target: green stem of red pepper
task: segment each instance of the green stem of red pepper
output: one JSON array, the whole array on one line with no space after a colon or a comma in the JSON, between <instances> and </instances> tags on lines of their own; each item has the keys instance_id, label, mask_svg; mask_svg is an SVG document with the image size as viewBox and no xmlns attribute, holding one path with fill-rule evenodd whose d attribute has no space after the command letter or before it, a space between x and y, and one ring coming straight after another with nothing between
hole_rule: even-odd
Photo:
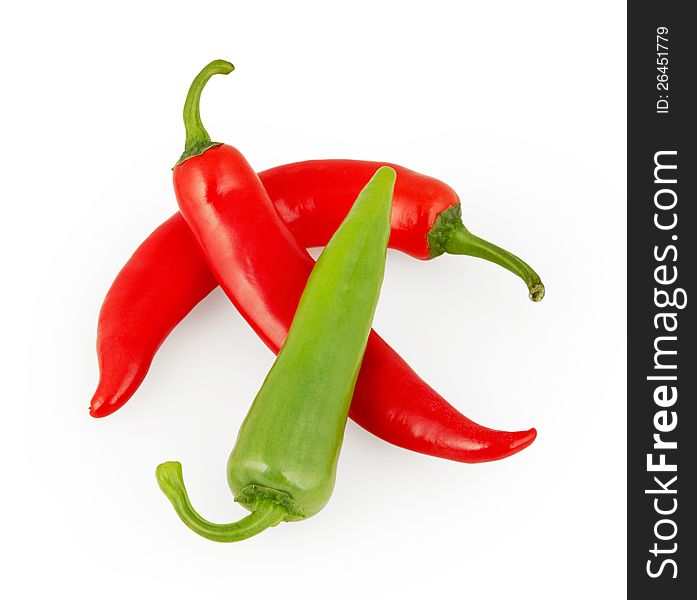
<instances>
[{"instance_id":1,"label":"green stem of red pepper","mask_svg":"<svg viewBox=\"0 0 697 600\"><path fill-rule=\"evenodd\" d=\"M209 148L220 145L222 143L212 141L202 122L200 115L200 99L202 91L208 81L213 75L220 74L226 75L233 71L234 67L230 62L223 60L215 60L208 64L194 79L189 89L183 112L183 118L186 132L185 149L177 164L181 164L189 158L203 154Z\"/></svg>"},{"instance_id":2,"label":"green stem of red pepper","mask_svg":"<svg viewBox=\"0 0 697 600\"><path fill-rule=\"evenodd\" d=\"M463 225L461 217L461 205L457 204L439 214L434 225L428 236L428 241L432 257L445 253L460 255L466 255L482 258L499 265L519 276L527 285L530 299L535 302L539 302L545 296L545 288L536 272L525 262L513 254L496 245L473 234Z\"/></svg>"}]
</instances>

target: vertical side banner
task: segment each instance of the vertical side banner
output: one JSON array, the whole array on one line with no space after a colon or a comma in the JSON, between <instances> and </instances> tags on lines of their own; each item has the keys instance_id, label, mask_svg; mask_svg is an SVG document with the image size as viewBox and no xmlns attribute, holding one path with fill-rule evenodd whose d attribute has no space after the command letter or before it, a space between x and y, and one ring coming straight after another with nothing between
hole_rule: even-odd
<instances>
[{"instance_id":1,"label":"vertical side banner","mask_svg":"<svg viewBox=\"0 0 697 600\"><path fill-rule=\"evenodd\" d=\"M695 374L697 370L695 315L697 260L697 236L694 206L697 201L697 130L692 116L697 108L695 81L697 77L697 29L688 14L689 2L665 1L628 3L628 582L629 598L645 597L668 600L694 597L697 589L697 539L694 514L697 510L697 438Z\"/></svg>"}]
</instances>

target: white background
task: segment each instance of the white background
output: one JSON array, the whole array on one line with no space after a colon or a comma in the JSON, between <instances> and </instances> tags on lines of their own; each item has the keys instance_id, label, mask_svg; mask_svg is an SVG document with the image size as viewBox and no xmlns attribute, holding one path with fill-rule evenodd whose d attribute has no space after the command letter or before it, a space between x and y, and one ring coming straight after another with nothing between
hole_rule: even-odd
<instances>
[{"instance_id":1,"label":"white background","mask_svg":"<svg viewBox=\"0 0 697 600\"><path fill-rule=\"evenodd\" d=\"M4 503L2 544L12 553L5 597L139 598L352 597L620 598L625 590L625 3L493 2L226 2L24 3L2 16L2 301ZM542 304L529 303L523 283L498 266L461 256L421 263L392 251L375 326L424 378L467 415L488 426L516 429L536 426L540 437L528 450L498 463L468 465L425 457L388 445L349 423L333 499L319 515L305 522L283 525L241 544L219 545L198 537L183 526L155 482L154 467L165 459L181 459L194 505L210 520L233 521L244 514L226 488L225 463L243 417L273 358L218 290L200 304L163 345L144 384L125 408L105 420L90 419L86 409L98 376L94 346L98 309L115 274L141 240L175 210L170 168L184 146L180 112L189 82L213 58L229 58L238 70L209 84L202 103L203 120L214 138L236 145L259 170L299 159L339 157L393 161L447 181L462 197L465 223L475 232L516 252L539 271L548 289Z\"/></svg>"}]
</instances>

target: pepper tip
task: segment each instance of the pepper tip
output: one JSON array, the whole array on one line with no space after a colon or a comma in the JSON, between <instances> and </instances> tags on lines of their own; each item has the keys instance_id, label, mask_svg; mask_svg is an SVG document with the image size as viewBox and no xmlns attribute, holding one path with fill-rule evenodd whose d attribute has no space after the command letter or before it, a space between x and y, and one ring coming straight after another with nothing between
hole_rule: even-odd
<instances>
[{"instance_id":1,"label":"pepper tip","mask_svg":"<svg viewBox=\"0 0 697 600\"><path fill-rule=\"evenodd\" d=\"M517 452L521 451L531 445L535 440L537 436L537 431L535 428L531 428L520 435L512 447Z\"/></svg>"},{"instance_id":2,"label":"pepper tip","mask_svg":"<svg viewBox=\"0 0 697 600\"><path fill-rule=\"evenodd\" d=\"M107 415L102 409L105 404L104 400L98 396L96 392L90 403L89 409L89 413L91 417L96 418L102 417Z\"/></svg>"},{"instance_id":3,"label":"pepper tip","mask_svg":"<svg viewBox=\"0 0 697 600\"><path fill-rule=\"evenodd\" d=\"M111 414L117 410L120 405L112 399L110 396L105 394L101 387L101 382L90 402L89 411L90 416L94 418L102 418Z\"/></svg>"}]
</instances>

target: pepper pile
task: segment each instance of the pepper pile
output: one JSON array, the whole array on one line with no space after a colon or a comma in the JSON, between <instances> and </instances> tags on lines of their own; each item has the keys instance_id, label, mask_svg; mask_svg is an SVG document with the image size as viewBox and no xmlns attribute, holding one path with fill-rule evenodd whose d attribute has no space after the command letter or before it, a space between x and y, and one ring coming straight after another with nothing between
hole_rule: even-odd
<instances>
[{"instance_id":1,"label":"pepper pile","mask_svg":"<svg viewBox=\"0 0 697 600\"><path fill-rule=\"evenodd\" d=\"M184 106L185 150L174 168L174 187L180 211L156 229L134 253L110 287L99 316L97 347L101 377L89 409L93 417L105 417L124 405L142 382L158 349L172 330L217 284L277 358L242 426L228 465L228 480L237 500L252 513L237 523L219 526L202 519L189 503L178 462L160 464L156 478L182 520L197 533L216 541L238 541L281 522L307 518L321 509L330 497L347 416L380 438L407 449L452 460L474 463L505 458L532 444L536 430L509 432L486 428L465 417L422 380L386 342L370 329L380 290L388 246L425 261L445 253L476 256L503 266L524 280L533 302L544 297L544 287L533 269L513 254L470 233L462 224L460 202L452 187L395 164L345 160L306 161L282 166L257 174L237 149L212 141L201 122L199 106L202 89L213 74L229 74L234 66L220 59L207 65L193 81ZM305 248L326 245L316 265Z\"/></svg>"}]
</instances>

